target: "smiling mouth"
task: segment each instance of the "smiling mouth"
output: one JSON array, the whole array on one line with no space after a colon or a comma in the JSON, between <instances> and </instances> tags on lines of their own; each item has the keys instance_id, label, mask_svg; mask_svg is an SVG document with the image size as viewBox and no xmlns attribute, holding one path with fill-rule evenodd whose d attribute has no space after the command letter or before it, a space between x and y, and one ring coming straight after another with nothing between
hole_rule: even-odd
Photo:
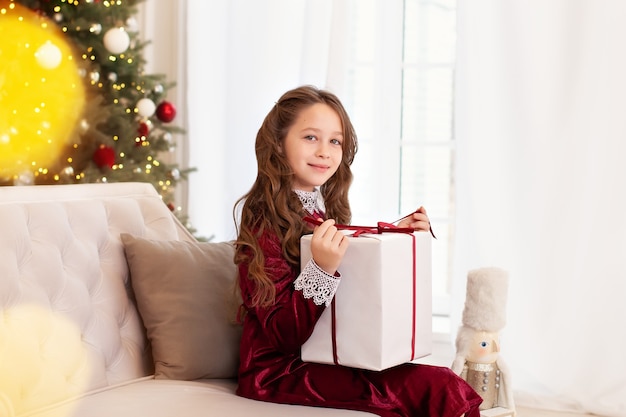
<instances>
[{"instance_id":1,"label":"smiling mouth","mask_svg":"<svg viewBox=\"0 0 626 417\"><path fill-rule=\"evenodd\" d=\"M319 170L328 170L330 167L326 165L308 164L313 168Z\"/></svg>"}]
</instances>

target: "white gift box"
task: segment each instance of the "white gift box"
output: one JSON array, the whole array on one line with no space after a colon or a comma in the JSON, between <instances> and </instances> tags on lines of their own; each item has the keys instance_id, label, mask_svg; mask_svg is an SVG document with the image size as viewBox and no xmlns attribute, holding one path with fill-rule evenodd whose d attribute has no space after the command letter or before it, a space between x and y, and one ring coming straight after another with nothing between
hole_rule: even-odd
<instances>
[{"instance_id":1,"label":"white gift box","mask_svg":"<svg viewBox=\"0 0 626 417\"><path fill-rule=\"evenodd\" d=\"M432 283L431 260L431 235L425 232L407 233L385 233L379 234L363 234L358 237L349 237L350 244L339 268L341 279L332 305L326 309L317 323L311 336L302 346L301 354L303 361L340 365L372 370L383 370L431 354L432 344ZM311 234L301 237L301 264L303 268L311 258Z\"/></svg>"}]
</instances>

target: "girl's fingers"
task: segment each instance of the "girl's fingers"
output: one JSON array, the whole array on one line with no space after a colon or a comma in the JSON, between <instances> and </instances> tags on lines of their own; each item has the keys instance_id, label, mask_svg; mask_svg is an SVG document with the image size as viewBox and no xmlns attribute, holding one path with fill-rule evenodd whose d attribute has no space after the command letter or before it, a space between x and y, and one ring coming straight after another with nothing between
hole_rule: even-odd
<instances>
[{"instance_id":1,"label":"girl's fingers","mask_svg":"<svg viewBox=\"0 0 626 417\"><path fill-rule=\"evenodd\" d=\"M315 227L313 234L314 236L312 237L322 237L327 234L328 230L332 228L336 229L334 226L335 222L332 218L323 222L319 225Z\"/></svg>"},{"instance_id":2,"label":"girl's fingers","mask_svg":"<svg viewBox=\"0 0 626 417\"><path fill-rule=\"evenodd\" d=\"M429 218L426 214L415 212L417 213L413 213L412 217L413 221L418 221L416 222L422 221L429 222Z\"/></svg>"},{"instance_id":3,"label":"girl's fingers","mask_svg":"<svg viewBox=\"0 0 626 417\"><path fill-rule=\"evenodd\" d=\"M311 249L313 258L319 267L331 274L335 272L344 255L349 241L344 234L334 226L335 222L331 219L324 222L315 228L311 243Z\"/></svg>"},{"instance_id":4,"label":"girl's fingers","mask_svg":"<svg viewBox=\"0 0 626 417\"><path fill-rule=\"evenodd\" d=\"M425 208L421 205L416 211L409 215L396 221L400 227L412 228L417 231L429 231L434 238L436 238L431 226L430 221Z\"/></svg>"},{"instance_id":5,"label":"girl's fingers","mask_svg":"<svg viewBox=\"0 0 626 417\"><path fill-rule=\"evenodd\" d=\"M332 237L331 239L332 243L338 246L345 240L347 240L345 235L341 231L337 231Z\"/></svg>"}]
</instances>

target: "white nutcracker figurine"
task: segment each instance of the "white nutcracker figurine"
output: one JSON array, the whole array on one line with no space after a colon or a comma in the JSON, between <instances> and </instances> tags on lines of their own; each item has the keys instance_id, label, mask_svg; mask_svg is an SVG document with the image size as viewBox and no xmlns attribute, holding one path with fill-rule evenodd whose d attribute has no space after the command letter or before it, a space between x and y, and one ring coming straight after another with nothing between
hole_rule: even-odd
<instances>
[{"instance_id":1,"label":"white nutcracker figurine","mask_svg":"<svg viewBox=\"0 0 626 417\"><path fill-rule=\"evenodd\" d=\"M461 324L456 337L456 355L451 368L474 388L484 400L480 407L482 417L496 417L515 416L515 409L508 370L500 357L500 348L499 333L506 324L506 307L508 284L508 273L500 268L490 267L468 271L466 297Z\"/></svg>"}]
</instances>

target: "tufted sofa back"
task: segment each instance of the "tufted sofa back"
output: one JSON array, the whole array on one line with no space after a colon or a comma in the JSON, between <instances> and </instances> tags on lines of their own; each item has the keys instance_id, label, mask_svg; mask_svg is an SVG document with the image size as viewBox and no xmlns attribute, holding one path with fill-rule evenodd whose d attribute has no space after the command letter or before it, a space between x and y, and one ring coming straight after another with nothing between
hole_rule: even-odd
<instances>
[{"instance_id":1,"label":"tufted sofa back","mask_svg":"<svg viewBox=\"0 0 626 417\"><path fill-rule=\"evenodd\" d=\"M176 219L162 201L152 185L141 183L0 187L0 404L11 404L17 414L83 393L151 374L152 364L143 327L130 290L129 273L120 236L122 232L157 240L193 240L192 236Z\"/></svg>"}]
</instances>

